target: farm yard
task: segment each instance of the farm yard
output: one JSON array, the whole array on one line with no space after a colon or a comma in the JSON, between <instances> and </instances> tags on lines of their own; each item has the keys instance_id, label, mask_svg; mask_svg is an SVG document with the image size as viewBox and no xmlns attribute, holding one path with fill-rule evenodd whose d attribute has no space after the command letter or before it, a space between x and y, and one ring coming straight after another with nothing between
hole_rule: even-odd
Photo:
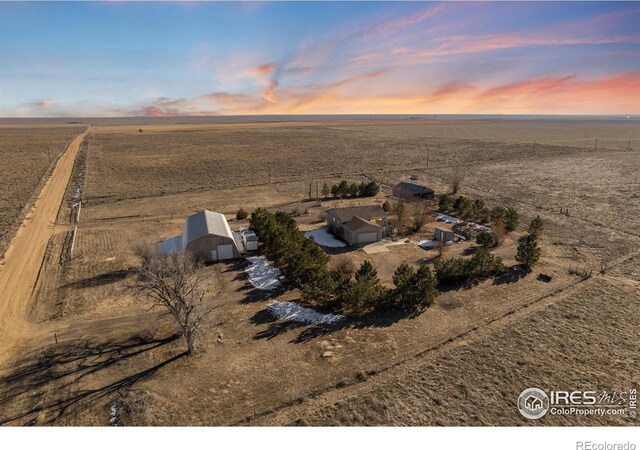
<instances>
[{"instance_id":1,"label":"farm yard","mask_svg":"<svg viewBox=\"0 0 640 450\"><path fill-rule=\"evenodd\" d=\"M584 121L431 120L405 121L350 121L209 125L202 124L168 125L141 124L94 125L87 141L86 166L78 164L73 173L87 171L82 183L83 208L71 260L59 263L67 241L67 229L51 238L29 310L29 322L46 324L57 333L22 343L30 351L0 372L0 422L12 424L108 425L112 406L121 425L336 424L460 425L527 424L513 406L519 392L530 385L587 386L592 382L605 389L623 389L638 383L634 361L639 349L630 318L638 315L638 252L640 241L640 133L637 122ZM394 270L405 261L414 267L460 256L472 258L475 241L455 242L442 250L421 248L416 244L433 238L435 228L452 229L432 216L417 230L362 247L341 247L323 230L327 210L336 207L381 204L392 194L388 186L370 198L316 200L317 187L342 181L360 183L375 179L387 186L411 179L442 194L450 192L450 176L457 166L463 173L461 194L491 205L518 208L521 223L492 253L501 257L507 267L516 265L516 248L532 218L540 214L545 224L540 240L543 255L531 274L517 279L488 278L474 286L445 288L430 307L416 316L393 310L336 320L326 312L317 316L298 308L301 292L274 284L265 258L211 264L202 269L209 282L205 305L214 309L202 324L196 355L186 356L169 319L158 321L149 301L136 296L131 288L139 263L131 249L136 243L179 235L186 216L204 209L225 213L234 232L249 222L233 219L239 208L291 211L300 229L311 234L329 255L330 265L373 263L382 284L392 287ZM596 424L573 417L547 417L547 424ZM598 419L604 424L625 424L620 417ZM610 322L620 323L619 336L611 335ZM69 214L59 214L59 224L69 225ZM601 370L613 356L616 370ZM548 284L536 279L540 272L552 277ZM491 391L493 400L483 404L482 392ZM64 206L70 202L75 189L67 188ZM577 276L578 269L594 273L590 278Z\"/></svg>"}]
</instances>

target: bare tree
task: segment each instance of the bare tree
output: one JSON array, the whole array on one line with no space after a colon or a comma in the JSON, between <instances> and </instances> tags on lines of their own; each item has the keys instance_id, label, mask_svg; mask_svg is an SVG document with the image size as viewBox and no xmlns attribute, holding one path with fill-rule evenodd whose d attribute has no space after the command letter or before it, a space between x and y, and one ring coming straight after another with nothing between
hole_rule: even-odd
<instances>
[{"instance_id":1,"label":"bare tree","mask_svg":"<svg viewBox=\"0 0 640 450\"><path fill-rule=\"evenodd\" d=\"M418 232L427 222L431 212L427 204L423 201L417 201L412 204L412 226L414 231Z\"/></svg>"},{"instance_id":2,"label":"bare tree","mask_svg":"<svg viewBox=\"0 0 640 450\"><path fill-rule=\"evenodd\" d=\"M407 214L407 210L406 203L402 201L399 201L395 203L394 207L394 211L397 217L398 224L404 224Z\"/></svg>"},{"instance_id":3,"label":"bare tree","mask_svg":"<svg viewBox=\"0 0 640 450\"><path fill-rule=\"evenodd\" d=\"M166 310L158 318L168 315L173 318L187 346L188 353L193 355L195 338L202 319L211 311L204 311L203 302L206 290L199 263L189 254L182 252L174 253L168 256L162 255L154 245L141 244L134 246L134 253L141 259L141 265L139 269L139 276L133 287L139 295L143 295L148 298L154 303L153 307L160 306Z\"/></svg>"},{"instance_id":4,"label":"bare tree","mask_svg":"<svg viewBox=\"0 0 640 450\"><path fill-rule=\"evenodd\" d=\"M354 261L350 257L343 255L332 260L332 265L335 270L349 275L353 275L356 271L357 267Z\"/></svg>"},{"instance_id":5,"label":"bare tree","mask_svg":"<svg viewBox=\"0 0 640 450\"><path fill-rule=\"evenodd\" d=\"M464 180L464 175L461 168L459 163L457 161L452 171L451 180L451 184L452 192L454 195L459 193L461 187Z\"/></svg>"}]
</instances>

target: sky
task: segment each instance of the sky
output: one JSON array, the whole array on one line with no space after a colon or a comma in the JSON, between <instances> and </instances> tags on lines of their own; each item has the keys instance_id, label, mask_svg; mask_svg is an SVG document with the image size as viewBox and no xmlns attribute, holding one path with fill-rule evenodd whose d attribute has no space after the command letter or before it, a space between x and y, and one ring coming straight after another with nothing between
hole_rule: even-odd
<instances>
[{"instance_id":1,"label":"sky","mask_svg":"<svg viewBox=\"0 0 640 450\"><path fill-rule=\"evenodd\" d=\"M113 2L0 2L0 117L233 115L262 114L640 114L640 2L194 2Z\"/></svg>"}]
</instances>

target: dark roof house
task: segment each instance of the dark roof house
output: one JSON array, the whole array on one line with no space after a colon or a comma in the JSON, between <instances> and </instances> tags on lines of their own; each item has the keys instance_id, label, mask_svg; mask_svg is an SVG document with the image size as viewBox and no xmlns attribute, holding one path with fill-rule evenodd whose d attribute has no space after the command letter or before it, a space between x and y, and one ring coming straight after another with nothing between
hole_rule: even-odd
<instances>
[{"instance_id":1,"label":"dark roof house","mask_svg":"<svg viewBox=\"0 0 640 450\"><path fill-rule=\"evenodd\" d=\"M393 187L393 195L398 198L406 200L423 199L430 199L434 198L434 191L430 189L425 186L413 183L405 182L401 182Z\"/></svg>"},{"instance_id":2,"label":"dark roof house","mask_svg":"<svg viewBox=\"0 0 640 450\"><path fill-rule=\"evenodd\" d=\"M335 208L327 211L327 229L337 237L342 239L352 245L362 244L380 241L384 235L384 230L387 223L387 214L381 206L377 205L371 205L357 207Z\"/></svg>"}]
</instances>

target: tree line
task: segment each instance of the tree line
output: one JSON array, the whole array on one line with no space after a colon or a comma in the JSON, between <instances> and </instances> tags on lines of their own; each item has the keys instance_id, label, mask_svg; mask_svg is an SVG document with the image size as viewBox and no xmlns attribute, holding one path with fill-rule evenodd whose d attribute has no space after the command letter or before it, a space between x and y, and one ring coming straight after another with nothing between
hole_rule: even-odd
<instances>
[{"instance_id":1,"label":"tree line","mask_svg":"<svg viewBox=\"0 0 640 450\"><path fill-rule=\"evenodd\" d=\"M329 196L336 198L338 198L372 197L378 194L380 189L379 184L374 181L357 183L349 183L345 180L343 180L338 183L334 184L330 187L327 183L323 183L322 192L323 198L329 198Z\"/></svg>"}]
</instances>

